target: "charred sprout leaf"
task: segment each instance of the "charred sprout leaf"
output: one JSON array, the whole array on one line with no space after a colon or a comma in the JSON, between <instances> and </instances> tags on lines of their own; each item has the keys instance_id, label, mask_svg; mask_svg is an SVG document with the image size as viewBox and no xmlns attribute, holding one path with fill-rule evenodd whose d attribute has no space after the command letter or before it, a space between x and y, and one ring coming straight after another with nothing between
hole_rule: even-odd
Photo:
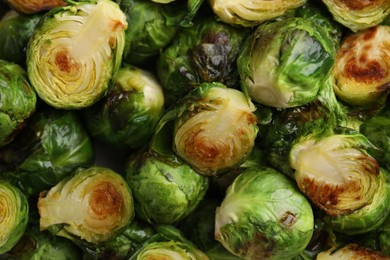
<instances>
[{"instance_id":1,"label":"charred sprout leaf","mask_svg":"<svg viewBox=\"0 0 390 260\"><path fill-rule=\"evenodd\" d=\"M375 148L365 136L358 132L347 129L324 128L322 129L315 129L309 134L304 134L295 141L290 152L290 163L295 172L294 176L301 191L317 206L327 214L326 219L333 229L346 234L357 234L367 232L376 228L382 223L389 212L390 190L389 174L384 169L380 169L376 160L366 151Z\"/></svg>"},{"instance_id":2,"label":"charred sprout leaf","mask_svg":"<svg viewBox=\"0 0 390 260\"><path fill-rule=\"evenodd\" d=\"M318 260L325 260L338 259L342 260L355 259L388 259L387 257L380 252L372 250L372 249L360 246L357 244L351 243L339 248L333 248L323 252L319 253L316 258Z\"/></svg>"},{"instance_id":3,"label":"charred sprout leaf","mask_svg":"<svg viewBox=\"0 0 390 260\"><path fill-rule=\"evenodd\" d=\"M7 253L1 256L0 255L0 259L16 260L25 259L53 259L64 260L81 259L81 252L79 248L69 240L64 238L53 236L49 233L44 231L40 231L38 227L33 226L28 228L22 237L16 245Z\"/></svg>"},{"instance_id":4,"label":"charred sprout leaf","mask_svg":"<svg viewBox=\"0 0 390 260\"><path fill-rule=\"evenodd\" d=\"M125 42L125 36L124 31L127 26L126 17L115 2L107 0L99 0L95 2L86 2L55 9L45 15L38 24L32 36L27 49L27 69L30 81L40 97L51 106L64 109L80 109L91 105L107 93L111 81L115 76L120 65Z\"/></svg>"},{"instance_id":5,"label":"charred sprout leaf","mask_svg":"<svg viewBox=\"0 0 390 260\"><path fill-rule=\"evenodd\" d=\"M174 40L162 53L159 57L157 63L157 72L165 93L167 102L167 106L171 106L180 98L203 82L220 82L229 87L239 87L239 78L236 67L236 59L242 44L248 33L248 31L232 27L212 17L208 17L196 19L193 27L183 29L176 35Z\"/></svg>"},{"instance_id":6,"label":"charred sprout leaf","mask_svg":"<svg viewBox=\"0 0 390 260\"><path fill-rule=\"evenodd\" d=\"M1 181L0 184L0 217L1 215L0 224L0 254L6 253L17 243L24 233L27 226L29 214L29 207L26 196L16 187L8 183Z\"/></svg>"},{"instance_id":7,"label":"charred sprout leaf","mask_svg":"<svg viewBox=\"0 0 390 260\"><path fill-rule=\"evenodd\" d=\"M236 1L216 0L209 0L212 9L217 16L223 21L229 24L245 26L246 27L252 27L273 19L283 15L289 11L294 9L306 3L306 0L274 0L270 1L264 0L249 1L241 0Z\"/></svg>"},{"instance_id":8,"label":"charred sprout leaf","mask_svg":"<svg viewBox=\"0 0 390 260\"><path fill-rule=\"evenodd\" d=\"M275 21L261 24L255 31L246 41L242 50L238 58L238 69L242 82L242 86L253 100L261 104L273 107L285 108L304 105L315 99L321 87L323 81L326 79L334 61L335 46L327 31L322 27L309 20L302 18L288 18L280 21Z\"/></svg>"},{"instance_id":9,"label":"charred sprout leaf","mask_svg":"<svg viewBox=\"0 0 390 260\"><path fill-rule=\"evenodd\" d=\"M224 199L216 212L215 229L215 238L219 241L232 253L246 259L255 259L264 258L271 259L292 258L305 249L311 238L314 226L314 219L312 209L308 201L287 177L271 168L248 168L237 177L227 191Z\"/></svg>"},{"instance_id":10,"label":"charred sprout leaf","mask_svg":"<svg viewBox=\"0 0 390 260\"><path fill-rule=\"evenodd\" d=\"M385 103L390 87L390 50L389 46L390 38L390 26L376 26L369 29L348 35L343 41L341 46L337 52L334 67L332 71L332 76L334 83L334 91L339 98L348 104L358 106L379 105Z\"/></svg>"},{"instance_id":11,"label":"charred sprout leaf","mask_svg":"<svg viewBox=\"0 0 390 260\"><path fill-rule=\"evenodd\" d=\"M5 0L6 3L13 9L23 14L33 14L52 9L56 7L58 7L66 5L66 1L64 0L49 0L51 1L43 0Z\"/></svg>"},{"instance_id":12,"label":"charred sprout leaf","mask_svg":"<svg viewBox=\"0 0 390 260\"><path fill-rule=\"evenodd\" d=\"M2 60L0 60L0 148L10 143L25 124L27 119L32 115L36 108L37 97L27 77L26 71L20 66L14 63Z\"/></svg>"},{"instance_id":13,"label":"charred sprout leaf","mask_svg":"<svg viewBox=\"0 0 390 260\"><path fill-rule=\"evenodd\" d=\"M142 219L153 224L175 224L192 212L203 198L208 188L208 179L194 171L190 166L178 160L171 160L167 158L152 155L142 151L132 156L128 161L126 167L126 179L132 190L135 198L136 214Z\"/></svg>"},{"instance_id":14,"label":"charred sprout leaf","mask_svg":"<svg viewBox=\"0 0 390 260\"><path fill-rule=\"evenodd\" d=\"M157 79L151 72L127 65L123 65L119 71L113 87L106 97L91 107L85 110L85 121L91 135L106 143L114 145L118 147L123 146L134 148L138 148L149 142L153 134L157 124L164 111L164 96L162 88Z\"/></svg>"},{"instance_id":15,"label":"charred sprout leaf","mask_svg":"<svg viewBox=\"0 0 390 260\"><path fill-rule=\"evenodd\" d=\"M223 84L215 82L216 83L203 83L197 88L183 98L179 103L163 116L158 125L152 141L152 150L160 154L167 155L173 150L179 156L200 173L207 176L213 176L237 167L245 161L251 153L258 132L256 117L253 113L255 107L247 97L243 93L236 89L228 88Z\"/></svg>"},{"instance_id":16,"label":"charred sprout leaf","mask_svg":"<svg viewBox=\"0 0 390 260\"><path fill-rule=\"evenodd\" d=\"M209 258L201 251L197 248L194 244L184 237L180 230L173 226L167 225L160 225L156 227L157 233L148 240L143 245L135 254L130 257L130 260L157 259L169 259L192 260L208 260Z\"/></svg>"},{"instance_id":17,"label":"charred sprout leaf","mask_svg":"<svg viewBox=\"0 0 390 260\"><path fill-rule=\"evenodd\" d=\"M9 61L14 62L24 67L25 66L26 52L27 45L30 38L36 25L41 17L39 14L35 15L21 15L13 10L9 10L5 15L0 21L0 58Z\"/></svg>"},{"instance_id":18,"label":"charred sprout leaf","mask_svg":"<svg viewBox=\"0 0 390 260\"><path fill-rule=\"evenodd\" d=\"M36 195L40 192L53 186L76 169L80 167L87 167L92 164L94 157L92 142L76 114L70 111L64 111L51 109L47 107L46 109L37 111L26 126L13 142L0 150L0 173L10 178L28 195Z\"/></svg>"},{"instance_id":19,"label":"charred sprout leaf","mask_svg":"<svg viewBox=\"0 0 390 260\"><path fill-rule=\"evenodd\" d=\"M126 62L130 64L139 65L145 64L154 60L166 46L170 43L177 31L179 27L168 25L168 18L165 14L165 5L158 4L150 1L146 1L134 0L127 8L125 3L121 3L121 7L124 11L127 18L127 22L131 25L125 30L126 41L123 59Z\"/></svg>"},{"instance_id":20,"label":"charred sprout leaf","mask_svg":"<svg viewBox=\"0 0 390 260\"><path fill-rule=\"evenodd\" d=\"M75 174L64 179L46 193L41 193L38 202L38 206L40 218L40 230L48 230L55 235L62 236L74 240L81 239L91 243L97 243L106 241L111 239L118 235L125 227L129 225L134 216L134 207L132 193L122 176L115 172L107 168L99 167L90 167L90 168L78 170Z\"/></svg>"},{"instance_id":21,"label":"charred sprout leaf","mask_svg":"<svg viewBox=\"0 0 390 260\"><path fill-rule=\"evenodd\" d=\"M390 14L390 2L386 0L373 0L369 1L361 0L350 1L340 0L322 0L332 14L334 19L338 22L355 32L361 30L369 28L379 24Z\"/></svg>"}]
</instances>

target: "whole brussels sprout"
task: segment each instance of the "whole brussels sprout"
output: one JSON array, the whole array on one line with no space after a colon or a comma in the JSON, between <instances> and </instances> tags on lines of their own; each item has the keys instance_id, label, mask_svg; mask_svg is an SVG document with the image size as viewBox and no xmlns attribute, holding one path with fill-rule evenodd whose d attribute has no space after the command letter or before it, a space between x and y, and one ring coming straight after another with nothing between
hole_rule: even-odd
<instances>
[{"instance_id":1,"label":"whole brussels sprout","mask_svg":"<svg viewBox=\"0 0 390 260\"><path fill-rule=\"evenodd\" d=\"M362 0L349 1L341 0L322 0L332 14L335 20L350 29L355 32L361 30L380 24L390 13L390 2L386 0L372 0L368 1Z\"/></svg>"},{"instance_id":2,"label":"whole brussels sprout","mask_svg":"<svg viewBox=\"0 0 390 260\"><path fill-rule=\"evenodd\" d=\"M36 95L27 77L26 71L20 66L14 63L2 60L0 60L0 148L10 143L25 124L27 119L35 112L37 100Z\"/></svg>"},{"instance_id":3,"label":"whole brussels sprout","mask_svg":"<svg viewBox=\"0 0 390 260\"><path fill-rule=\"evenodd\" d=\"M317 95L323 82L327 78L334 61L335 46L327 31L322 27L309 20L297 17L299 18L289 18L278 21L274 21L262 24L254 32L246 41L238 58L238 69L243 87L254 101L264 105L280 108L285 108L304 105L313 100Z\"/></svg>"},{"instance_id":4,"label":"whole brussels sprout","mask_svg":"<svg viewBox=\"0 0 390 260\"><path fill-rule=\"evenodd\" d=\"M45 14L38 24L30 40L27 50L27 68L29 79L40 97L51 106L64 109L80 109L90 106L107 93L112 79L114 78L120 66L125 42L125 36L124 31L127 26L126 17L115 2L107 0L90 1L55 9Z\"/></svg>"},{"instance_id":5,"label":"whole brussels sprout","mask_svg":"<svg viewBox=\"0 0 390 260\"><path fill-rule=\"evenodd\" d=\"M180 27L168 24L169 17L167 17L166 12L165 5L158 4L151 1L146 1L134 0L128 7L125 3L127 2L121 2L121 8L126 15L128 24L132 24L125 30L126 41L123 58L124 61L130 64L137 65L142 65L154 60L160 53L171 41Z\"/></svg>"},{"instance_id":6,"label":"whole brussels sprout","mask_svg":"<svg viewBox=\"0 0 390 260\"><path fill-rule=\"evenodd\" d=\"M72 176L68 176L53 187L47 192L41 193L38 202L38 208L40 217L39 221L41 230L48 230L53 234L75 240L79 238L91 243L97 243L106 241L111 239L118 235L124 228L130 224L134 216L134 208L132 192L121 175L107 168L95 166L77 171Z\"/></svg>"},{"instance_id":7,"label":"whole brussels sprout","mask_svg":"<svg viewBox=\"0 0 390 260\"><path fill-rule=\"evenodd\" d=\"M235 25L239 25L247 27L252 27L260 24L260 23L268 21L283 15L289 11L294 9L306 3L306 0L271 0L273 1L265 0L248 1L242 0L235 1L217 0L209 0L212 9L217 16L223 21L227 23Z\"/></svg>"},{"instance_id":8,"label":"whole brussels sprout","mask_svg":"<svg viewBox=\"0 0 390 260\"><path fill-rule=\"evenodd\" d=\"M341 47L337 50L334 67L331 75L334 83L334 91L341 100L350 105L361 106L365 106L376 105L385 103L389 92L388 87L390 83L390 75L389 71L390 65L390 50L389 46L390 38L390 26L376 26L363 31L351 34L344 38Z\"/></svg>"},{"instance_id":9,"label":"whole brussels sprout","mask_svg":"<svg viewBox=\"0 0 390 260\"><path fill-rule=\"evenodd\" d=\"M38 227L33 226L28 228L16 245L9 251L5 254L0 257L2 259L14 260L27 259L53 259L62 260L77 259L81 259L81 252L79 248L69 240L61 237L51 235L51 234L45 231L40 231Z\"/></svg>"},{"instance_id":10,"label":"whole brussels sprout","mask_svg":"<svg viewBox=\"0 0 390 260\"><path fill-rule=\"evenodd\" d=\"M172 150L180 157L200 173L207 176L213 176L237 167L244 162L248 158L252 151L257 134L258 129L257 124L257 119L254 113L255 108L251 101L241 91L227 87L221 83L216 82L214 83L203 83L198 87L181 99L179 103L175 106L163 116L158 125L152 141L152 148L156 153L165 154ZM172 138L168 135L172 134Z\"/></svg>"},{"instance_id":11,"label":"whole brussels sprout","mask_svg":"<svg viewBox=\"0 0 390 260\"><path fill-rule=\"evenodd\" d=\"M225 197L220 206L216 211L215 228L215 238L222 243L224 247L234 254L245 259L290 259L298 255L308 244L312 236L314 225L314 219L311 206L307 200L287 177L271 168L248 168L239 175L228 189Z\"/></svg>"},{"instance_id":12,"label":"whole brussels sprout","mask_svg":"<svg viewBox=\"0 0 390 260\"><path fill-rule=\"evenodd\" d=\"M28 202L26 197L19 189L12 185L6 182L0 181L0 217L0 255L10 250L17 243L24 233L27 226L29 215L29 207Z\"/></svg>"},{"instance_id":13,"label":"whole brussels sprout","mask_svg":"<svg viewBox=\"0 0 390 260\"><path fill-rule=\"evenodd\" d=\"M128 161L125 168L126 174L126 179L133 192L135 201L136 213L139 218L153 224L175 224L192 212L203 198L208 188L208 179L194 171L190 166L176 159L174 160L158 156L142 151L131 156Z\"/></svg>"},{"instance_id":14,"label":"whole brussels sprout","mask_svg":"<svg viewBox=\"0 0 390 260\"><path fill-rule=\"evenodd\" d=\"M5 0L6 3L13 9L21 13L26 14L31 14L49 10L53 8L62 6L66 5L66 1L64 0L49 0L51 1L43 0Z\"/></svg>"},{"instance_id":15,"label":"whole brussels sprout","mask_svg":"<svg viewBox=\"0 0 390 260\"><path fill-rule=\"evenodd\" d=\"M295 140L290 152L290 163L295 172L294 176L301 191L316 205L327 214L325 218L334 230L348 234L355 234L364 233L374 229L381 225L390 211L389 205L390 201L390 177L388 172L384 169L379 168L378 162L366 151L374 147L363 134L353 130L344 128L335 129L329 128L313 129L311 133L305 134Z\"/></svg>"},{"instance_id":16,"label":"whole brussels sprout","mask_svg":"<svg viewBox=\"0 0 390 260\"><path fill-rule=\"evenodd\" d=\"M151 72L127 65L123 65L119 71L113 87L105 97L94 105L85 110L85 122L92 136L107 143L118 147L123 146L134 148L138 148L149 142L153 134L157 124L164 111L164 95L161 87L156 78Z\"/></svg>"},{"instance_id":17,"label":"whole brussels sprout","mask_svg":"<svg viewBox=\"0 0 390 260\"><path fill-rule=\"evenodd\" d=\"M14 62L24 67L26 66L26 50L28 42L34 30L36 25L41 18L41 14L31 15L21 15L13 10L9 10L0 21L0 35L3 35L0 38L0 58L9 61Z\"/></svg>"},{"instance_id":18,"label":"whole brussels sprout","mask_svg":"<svg viewBox=\"0 0 390 260\"><path fill-rule=\"evenodd\" d=\"M36 195L40 192L51 187L80 167L88 167L93 163L94 153L92 141L76 114L72 111L56 110L49 107L44 107L35 112L28 123L14 141L0 150L0 173L6 178L8 178L27 195Z\"/></svg>"},{"instance_id":19,"label":"whole brussels sprout","mask_svg":"<svg viewBox=\"0 0 390 260\"><path fill-rule=\"evenodd\" d=\"M133 255L128 259L131 260L158 259L169 259L192 260L207 260L209 259L206 255L187 239L183 236L179 229L169 225L160 225L156 227L157 233L144 243L142 247Z\"/></svg>"},{"instance_id":20,"label":"whole brussels sprout","mask_svg":"<svg viewBox=\"0 0 390 260\"><path fill-rule=\"evenodd\" d=\"M173 106L175 102L203 82L219 82L224 84L229 87L239 88L239 76L236 67L236 59L243 42L248 34L248 30L242 30L228 25L211 16L196 18L192 27L186 28L179 31L170 45L162 52L157 61L157 73L164 90L167 107Z\"/></svg>"}]
</instances>

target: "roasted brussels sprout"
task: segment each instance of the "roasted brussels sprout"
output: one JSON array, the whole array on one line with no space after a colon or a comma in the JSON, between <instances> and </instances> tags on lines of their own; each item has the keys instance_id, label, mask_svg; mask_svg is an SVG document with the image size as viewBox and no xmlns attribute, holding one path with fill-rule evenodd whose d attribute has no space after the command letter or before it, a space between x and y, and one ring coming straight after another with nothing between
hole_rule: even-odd
<instances>
[{"instance_id":1,"label":"roasted brussels sprout","mask_svg":"<svg viewBox=\"0 0 390 260\"><path fill-rule=\"evenodd\" d=\"M12 143L0 149L0 173L6 178L10 178L12 182L20 188L27 195L36 195L40 192L53 186L76 169L80 167L88 167L93 163L94 153L92 142L77 115L72 111L65 111L52 109L46 107L37 111L22 131Z\"/></svg>"},{"instance_id":2,"label":"roasted brussels sprout","mask_svg":"<svg viewBox=\"0 0 390 260\"><path fill-rule=\"evenodd\" d=\"M107 143L117 146L125 146L133 148L138 148L149 142L153 134L157 124L164 111L164 95L161 86L156 78L151 72L127 65L124 65L119 71L113 87L108 95L91 107L86 109L85 118L86 124L92 136L97 138Z\"/></svg>"},{"instance_id":3,"label":"roasted brussels sprout","mask_svg":"<svg viewBox=\"0 0 390 260\"><path fill-rule=\"evenodd\" d=\"M314 226L314 219L312 209L308 201L294 185L294 183L282 174L271 168L248 168L237 177L227 191L226 196L216 211L215 228L215 238L219 241L232 253L246 259L270 259L293 258L306 248L311 238Z\"/></svg>"},{"instance_id":4,"label":"roasted brussels sprout","mask_svg":"<svg viewBox=\"0 0 390 260\"><path fill-rule=\"evenodd\" d=\"M13 10L9 10L5 15L0 21L0 58L9 61L14 62L24 67L26 66L25 62L26 58L26 50L28 42L31 36L36 25L41 17L39 14L35 15L21 15Z\"/></svg>"},{"instance_id":5,"label":"roasted brussels sprout","mask_svg":"<svg viewBox=\"0 0 390 260\"><path fill-rule=\"evenodd\" d=\"M58 236L53 236L49 233L45 231L40 232L39 227L33 226L28 228L24 234L15 246L9 251L1 256L0 255L0 259L16 260L25 259L55 259L62 260L77 259L81 259L81 252L79 248L69 240Z\"/></svg>"},{"instance_id":6,"label":"roasted brussels sprout","mask_svg":"<svg viewBox=\"0 0 390 260\"><path fill-rule=\"evenodd\" d=\"M84 260L93 259L113 259L118 260L123 259L127 259L135 253L142 245L145 242L155 234L156 232L152 225L134 219L125 229L122 233L112 239L100 244L82 243L77 244L82 248L84 253L83 258Z\"/></svg>"},{"instance_id":7,"label":"roasted brussels sprout","mask_svg":"<svg viewBox=\"0 0 390 260\"><path fill-rule=\"evenodd\" d=\"M209 0L211 7L216 15L223 21L227 23L235 25L239 25L247 27L252 27L258 25L263 22L279 17L291 10L296 8L306 3L306 0L272 0L274 1L264 0L248 1L242 0L237 1L215 0Z\"/></svg>"},{"instance_id":8,"label":"roasted brussels sprout","mask_svg":"<svg viewBox=\"0 0 390 260\"><path fill-rule=\"evenodd\" d=\"M327 31L322 27L309 20L302 18L289 18L279 21L275 21L262 24L256 30L246 41L238 58L238 69L242 82L242 86L249 94L252 99L261 104L273 107L285 108L304 105L313 100L317 95L323 82L327 77L334 61L335 46Z\"/></svg>"},{"instance_id":9,"label":"roasted brussels sprout","mask_svg":"<svg viewBox=\"0 0 390 260\"><path fill-rule=\"evenodd\" d=\"M383 104L386 100L389 91L390 77L390 50L389 46L390 38L390 26L376 26L366 30L351 34L344 39L341 46L337 52L334 67L332 71L332 76L334 83L334 90L337 96L343 101L350 105L363 106Z\"/></svg>"},{"instance_id":10,"label":"roasted brussels sprout","mask_svg":"<svg viewBox=\"0 0 390 260\"><path fill-rule=\"evenodd\" d=\"M37 99L36 94L33 89L28 80L26 72L22 67L14 63L0 60L0 148L10 143L25 124L27 119L33 114L36 108Z\"/></svg>"},{"instance_id":11,"label":"roasted brussels sprout","mask_svg":"<svg viewBox=\"0 0 390 260\"><path fill-rule=\"evenodd\" d=\"M381 225L389 212L390 194L390 177L388 172L384 169L379 168L378 163L366 150L374 148L366 137L356 131L344 128L335 129L331 128L324 128L319 130L313 129L311 133L304 134L295 141L290 152L290 163L295 172L294 176L301 191L316 205L327 214L326 219L333 229L346 234L355 234L364 233L374 229Z\"/></svg>"},{"instance_id":12,"label":"roasted brussels sprout","mask_svg":"<svg viewBox=\"0 0 390 260\"><path fill-rule=\"evenodd\" d=\"M168 23L169 17L166 16L165 5L163 5L149 1L134 0L128 7L125 4L121 3L121 7L124 11L126 15L128 24L132 24L125 30L126 41L123 58L124 61L130 64L137 65L142 65L154 60L160 53L171 41L178 30L178 26L170 25Z\"/></svg>"},{"instance_id":13,"label":"roasted brussels sprout","mask_svg":"<svg viewBox=\"0 0 390 260\"><path fill-rule=\"evenodd\" d=\"M361 0L350 1L340 0L322 0L332 14L334 19L341 24L355 32L361 30L380 24L390 13L390 2L387 0L373 0L369 1Z\"/></svg>"},{"instance_id":14,"label":"roasted brussels sprout","mask_svg":"<svg viewBox=\"0 0 390 260\"><path fill-rule=\"evenodd\" d=\"M49 10L53 8L66 5L67 0L49 0L51 1L43 0L5 0L6 3L13 9L21 13L26 14L32 14L40 12Z\"/></svg>"},{"instance_id":15,"label":"roasted brussels sprout","mask_svg":"<svg viewBox=\"0 0 390 260\"><path fill-rule=\"evenodd\" d=\"M163 116L158 125L152 141L152 149L156 152L161 154L168 153L171 148L180 157L200 173L207 176L213 176L237 167L247 159L252 151L258 130L257 125L257 119L253 112L255 108L251 101L239 90L228 88L223 84L215 82L216 83L203 83L198 87L181 99L179 103ZM170 132L172 126L173 137L168 139ZM173 143L168 143L171 138Z\"/></svg>"},{"instance_id":16,"label":"roasted brussels sprout","mask_svg":"<svg viewBox=\"0 0 390 260\"><path fill-rule=\"evenodd\" d=\"M48 230L55 235L77 240L79 238L91 243L97 243L106 241L115 237L121 231L130 224L134 216L134 207L132 193L126 182L121 175L107 168L95 166L77 171L72 176L68 176L52 188L47 192L41 193L38 202L38 207L40 218L39 222L41 230Z\"/></svg>"},{"instance_id":17,"label":"roasted brussels sprout","mask_svg":"<svg viewBox=\"0 0 390 260\"><path fill-rule=\"evenodd\" d=\"M208 188L208 179L194 171L190 166L176 159L172 159L155 156L146 152L142 151L130 157L126 165L126 179L133 192L135 201L136 213L141 219L153 224L175 224L192 212L203 198Z\"/></svg>"},{"instance_id":18,"label":"roasted brussels sprout","mask_svg":"<svg viewBox=\"0 0 390 260\"><path fill-rule=\"evenodd\" d=\"M388 259L386 256L381 253L377 251L372 250L372 249L360 246L357 244L351 243L339 248L333 248L323 252L319 253L316 258L318 260L327 260L337 259L341 260L358 259Z\"/></svg>"},{"instance_id":19,"label":"roasted brussels sprout","mask_svg":"<svg viewBox=\"0 0 390 260\"><path fill-rule=\"evenodd\" d=\"M157 234L152 237L147 241L143 245L135 254L130 257L130 260L159 259L169 259L192 260L208 260L209 258L201 251L194 246L190 241L186 239L178 229L173 226L165 225L161 226L157 226Z\"/></svg>"},{"instance_id":20,"label":"roasted brussels sprout","mask_svg":"<svg viewBox=\"0 0 390 260\"><path fill-rule=\"evenodd\" d=\"M29 207L27 199L23 193L19 189L12 185L6 182L1 181L0 184L0 248L0 255L8 251L17 243L24 233L27 226L29 214Z\"/></svg>"},{"instance_id":21,"label":"roasted brussels sprout","mask_svg":"<svg viewBox=\"0 0 390 260\"><path fill-rule=\"evenodd\" d=\"M107 0L99 0L95 2L86 2L55 9L45 15L38 24L30 40L27 50L27 68L29 79L40 97L51 106L64 109L80 109L91 105L107 93L111 81L115 76L120 66L125 42L125 36L124 31L127 26L126 17L115 2Z\"/></svg>"},{"instance_id":22,"label":"roasted brussels sprout","mask_svg":"<svg viewBox=\"0 0 390 260\"><path fill-rule=\"evenodd\" d=\"M229 87L239 88L239 76L236 67L236 59L243 42L248 35L248 31L235 28L215 19L216 18L208 16L194 20L194 26L183 29L179 32L173 41L160 55L157 62L157 73L164 90L167 107L171 106L179 99L203 82L220 82Z\"/></svg>"}]
</instances>

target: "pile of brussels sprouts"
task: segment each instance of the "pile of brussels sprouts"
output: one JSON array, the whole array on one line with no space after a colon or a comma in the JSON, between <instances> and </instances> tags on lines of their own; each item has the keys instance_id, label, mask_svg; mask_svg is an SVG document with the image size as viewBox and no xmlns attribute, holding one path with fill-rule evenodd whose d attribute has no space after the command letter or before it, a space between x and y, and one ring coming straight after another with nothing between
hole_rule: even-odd
<instances>
[{"instance_id":1,"label":"pile of brussels sprouts","mask_svg":"<svg viewBox=\"0 0 390 260\"><path fill-rule=\"evenodd\" d=\"M248 1L206 0L59 0L53 1L0 0L0 259L196 259L390 259L390 105L387 99L390 89L390 1L386 0L267 0Z\"/></svg>"}]
</instances>

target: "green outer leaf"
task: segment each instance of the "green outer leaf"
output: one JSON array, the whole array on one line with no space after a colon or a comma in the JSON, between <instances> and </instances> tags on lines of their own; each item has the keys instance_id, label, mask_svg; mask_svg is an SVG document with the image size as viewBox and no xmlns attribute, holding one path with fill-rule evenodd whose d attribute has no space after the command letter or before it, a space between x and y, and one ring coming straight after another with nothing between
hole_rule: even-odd
<instances>
[{"instance_id":1,"label":"green outer leaf","mask_svg":"<svg viewBox=\"0 0 390 260\"><path fill-rule=\"evenodd\" d=\"M131 157L126 167L126 179L130 186L133 192L135 200L136 212L140 218L150 223L165 224L174 224L188 215L195 209L206 193L208 186L208 179L194 171L191 167L180 161L170 161L161 157L156 157L141 153L134 158Z\"/></svg>"},{"instance_id":2,"label":"green outer leaf","mask_svg":"<svg viewBox=\"0 0 390 260\"><path fill-rule=\"evenodd\" d=\"M8 183L4 182L0 182L0 197L1 213L2 217L0 220L0 255L8 251L17 243L24 233L27 226L29 214L29 207L27 199L23 193L19 189Z\"/></svg>"},{"instance_id":3,"label":"green outer leaf","mask_svg":"<svg viewBox=\"0 0 390 260\"><path fill-rule=\"evenodd\" d=\"M246 41L238 57L237 64L243 88L246 89L253 100L262 104L275 107L292 107L306 104L313 100L317 95L323 82L328 76L334 61L335 47L327 31L322 26L317 26L314 22L301 18L289 18L282 20L265 23L259 26L256 30Z\"/></svg>"},{"instance_id":4,"label":"green outer leaf","mask_svg":"<svg viewBox=\"0 0 390 260\"><path fill-rule=\"evenodd\" d=\"M37 97L34 91L28 80L26 72L22 67L14 63L2 60L0 60L0 147L4 146L12 141L17 133L22 127L27 119L32 115L36 108Z\"/></svg>"},{"instance_id":5,"label":"green outer leaf","mask_svg":"<svg viewBox=\"0 0 390 260\"><path fill-rule=\"evenodd\" d=\"M216 213L215 232L216 239L222 243L226 249L235 255L250 259L251 257L273 259L291 258L299 254L308 244L312 236L314 225L314 219L312 209L307 199L301 194L292 181L282 174L270 168L248 168L238 176L228 189L225 197Z\"/></svg>"}]
</instances>

